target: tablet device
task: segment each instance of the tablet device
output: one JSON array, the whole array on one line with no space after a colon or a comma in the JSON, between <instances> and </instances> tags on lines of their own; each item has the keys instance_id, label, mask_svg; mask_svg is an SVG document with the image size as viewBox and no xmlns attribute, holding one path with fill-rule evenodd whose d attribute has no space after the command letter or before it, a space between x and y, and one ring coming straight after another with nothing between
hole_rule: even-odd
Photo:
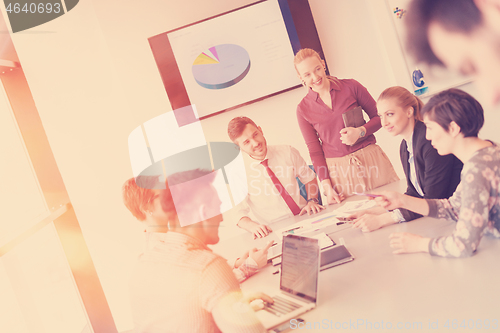
<instances>
[{"instance_id":1,"label":"tablet device","mask_svg":"<svg viewBox=\"0 0 500 333\"><path fill-rule=\"evenodd\" d=\"M335 266L354 260L354 258L344 245L339 245L341 246L336 246L325 250L320 252L320 271L322 271Z\"/></svg>"}]
</instances>

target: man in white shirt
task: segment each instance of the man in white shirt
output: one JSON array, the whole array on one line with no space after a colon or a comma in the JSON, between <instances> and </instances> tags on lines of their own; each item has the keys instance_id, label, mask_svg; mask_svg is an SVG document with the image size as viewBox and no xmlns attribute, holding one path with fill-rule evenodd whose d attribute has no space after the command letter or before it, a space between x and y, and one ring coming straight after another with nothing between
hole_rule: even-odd
<instances>
[{"instance_id":1,"label":"man in white shirt","mask_svg":"<svg viewBox=\"0 0 500 333\"><path fill-rule=\"evenodd\" d=\"M248 188L248 194L246 198L240 205L237 212L238 226L252 233L255 238L265 237L273 230L267 225L278 220L296 215L311 214L319 212L325 208L318 203L318 185L315 173L311 170L295 148L285 145L268 146L262 130L250 119L246 117L235 117L228 125L228 134L231 140L244 152L244 159L247 176ZM307 200L301 196L296 177L304 184L307 194ZM251 209L258 221L252 220L248 215Z\"/></svg>"}]
</instances>

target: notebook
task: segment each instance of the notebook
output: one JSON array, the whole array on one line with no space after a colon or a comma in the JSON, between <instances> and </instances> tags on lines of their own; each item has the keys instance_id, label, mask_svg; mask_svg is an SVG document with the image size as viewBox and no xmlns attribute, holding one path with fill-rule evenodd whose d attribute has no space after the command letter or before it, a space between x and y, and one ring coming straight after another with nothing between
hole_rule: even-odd
<instances>
[{"instance_id":1,"label":"notebook","mask_svg":"<svg viewBox=\"0 0 500 333\"><path fill-rule=\"evenodd\" d=\"M349 110L342 114L342 116L344 123L345 127L354 127L356 128L362 126L366 123L364 120L363 116L363 112L361 106L358 106L354 108ZM364 136L359 138L356 142L357 143L362 141L366 139L367 135Z\"/></svg>"},{"instance_id":2,"label":"notebook","mask_svg":"<svg viewBox=\"0 0 500 333\"><path fill-rule=\"evenodd\" d=\"M255 313L266 329L271 329L294 318L316 307L318 288L319 266L320 259L319 254L319 244L318 239L295 235L290 235L283 237L281 270L280 281L280 292L271 297L275 300L275 304L266 304L264 308Z\"/></svg>"},{"instance_id":3,"label":"notebook","mask_svg":"<svg viewBox=\"0 0 500 333\"><path fill-rule=\"evenodd\" d=\"M330 248L321 251L320 260L320 271L326 270L326 269L346 263L354 260L354 256L350 253L344 245L340 245L335 247Z\"/></svg>"}]
</instances>

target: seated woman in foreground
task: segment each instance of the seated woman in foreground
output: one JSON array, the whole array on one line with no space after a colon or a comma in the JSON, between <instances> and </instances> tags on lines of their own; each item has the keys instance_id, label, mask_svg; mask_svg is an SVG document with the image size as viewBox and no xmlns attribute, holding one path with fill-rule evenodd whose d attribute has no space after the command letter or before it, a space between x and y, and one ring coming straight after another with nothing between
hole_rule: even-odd
<instances>
[{"instance_id":1,"label":"seated woman in foreground","mask_svg":"<svg viewBox=\"0 0 500 333\"><path fill-rule=\"evenodd\" d=\"M451 219L458 222L452 235L432 239L409 233L394 233L390 235L390 246L395 249L394 253L428 252L432 255L447 257L464 257L472 255L476 250L483 235L488 234L500 239L500 197L499 193L500 177L500 149L496 143L480 139L476 137L484 122L483 110L478 101L468 94L458 89L448 89L431 98L422 111L424 122L427 128L427 138L437 150L440 155L455 154L464 164L461 179L456 191L450 199L421 199L394 192L384 192L382 196L375 199L378 204L386 209L404 208L420 214L434 217Z\"/></svg>"},{"instance_id":2,"label":"seated woman in foreground","mask_svg":"<svg viewBox=\"0 0 500 333\"><path fill-rule=\"evenodd\" d=\"M429 199L439 199L448 198L454 193L459 182L463 163L452 154L441 156L426 137L426 127L422 121L421 112L423 102L406 89L395 85L384 90L378 98L377 107L382 126L390 135L404 138L400 145L400 157L407 182L407 189L405 193L413 197ZM403 209L397 209L389 212L381 207L376 207L371 209L356 213L350 216L356 219L353 224L353 228L358 228L365 232L369 232L391 224L410 221L420 217L422 215Z\"/></svg>"}]
</instances>

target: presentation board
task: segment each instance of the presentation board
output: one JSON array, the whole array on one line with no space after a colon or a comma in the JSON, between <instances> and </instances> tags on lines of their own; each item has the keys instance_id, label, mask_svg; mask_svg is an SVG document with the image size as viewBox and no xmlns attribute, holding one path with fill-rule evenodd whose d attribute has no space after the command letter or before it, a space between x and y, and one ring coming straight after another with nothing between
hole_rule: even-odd
<instances>
[{"instance_id":1,"label":"presentation board","mask_svg":"<svg viewBox=\"0 0 500 333\"><path fill-rule=\"evenodd\" d=\"M302 86L293 67L293 57L298 50L306 47L313 48L324 58L323 53L310 8L307 0L270 0L258 2L149 38L149 42L173 110L195 104L200 119L283 92Z\"/></svg>"}]
</instances>

